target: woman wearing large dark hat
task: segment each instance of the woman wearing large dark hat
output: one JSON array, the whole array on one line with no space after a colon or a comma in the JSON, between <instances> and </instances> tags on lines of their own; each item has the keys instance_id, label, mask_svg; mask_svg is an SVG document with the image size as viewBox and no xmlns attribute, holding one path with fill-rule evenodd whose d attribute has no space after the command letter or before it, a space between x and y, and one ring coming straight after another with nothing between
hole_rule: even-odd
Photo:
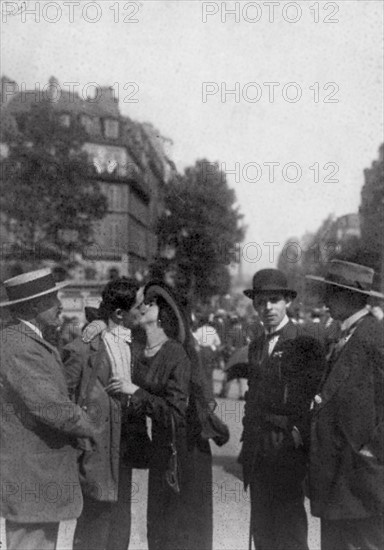
<instances>
[{"instance_id":1,"label":"woman wearing large dark hat","mask_svg":"<svg viewBox=\"0 0 384 550\"><path fill-rule=\"evenodd\" d=\"M139 412L144 412L152 421L152 441L153 451L149 474L148 503L147 521L149 550L194 550L198 549L207 550L212 549L212 506L211 487L212 481L211 454L208 438L218 436L217 442L221 444L225 442L217 433L209 432L203 418L208 418L211 396L192 344L188 321L169 288L162 283L151 282L146 285L139 323L146 333L146 344L134 352L134 382L130 389L132 406ZM171 461L171 443L176 446L177 460ZM205 487L207 495L202 494Z\"/></svg>"}]
</instances>

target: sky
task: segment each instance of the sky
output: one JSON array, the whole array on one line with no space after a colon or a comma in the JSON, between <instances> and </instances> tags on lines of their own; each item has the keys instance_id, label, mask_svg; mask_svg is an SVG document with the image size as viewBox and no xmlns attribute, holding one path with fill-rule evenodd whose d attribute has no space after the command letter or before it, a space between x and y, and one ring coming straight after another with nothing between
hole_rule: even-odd
<instances>
[{"instance_id":1,"label":"sky","mask_svg":"<svg viewBox=\"0 0 384 550\"><path fill-rule=\"evenodd\" d=\"M364 170L378 157L378 149L383 140L383 2L372 0L317 2L303 0L296 2L255 2L151 1L133 2L43 1L9 2L2 0L1 72L25 87L44 86L53 74L67 91L69 83L76 83L76 90L85 95L97 86L113 85L119 97L121 113L141 122L149 121L166 137L172 140L170 154L180 171L202 158L215 162L226 172L229 185L234 188L247 231L242 247L244 272L249 273L275 262L286 241L317 229L329 213L338 216L358 211ZM269 254L268 241L276 243L273 258ZM256 243L261 247L256 255L249 243Z\"/></svg>"}]
</instances>

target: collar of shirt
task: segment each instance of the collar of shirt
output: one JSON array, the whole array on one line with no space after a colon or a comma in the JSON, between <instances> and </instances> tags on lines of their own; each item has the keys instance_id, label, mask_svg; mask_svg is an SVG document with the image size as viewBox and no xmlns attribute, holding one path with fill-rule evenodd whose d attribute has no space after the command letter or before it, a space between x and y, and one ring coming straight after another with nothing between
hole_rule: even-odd
<instances>
[{"instance_id":1,"label":"collar of shirt","mask_svg":"<svg viewBox=\"0 0 384 550\"><path fill-rule=\"evenodd\" d=\"M39 328L35 325L29 322L22 319L19 319L19 321L20 321L26 325L41 338L43 339L43 337L42 333Z\"/></svg>"},{"instance_id":2,"label":"collar of shirt","mask_svg":"<svg viewBox=\"0 0 384 550\"><path fill-rule=\"evenodd\" d=\"M127 343L131 343L132 340L131 331L130 329L125 327L122 325L116 324L113 320L109 319L108 322L108 326L107 331L112 333L114 336L127 342Z\"/></svg>"},{"instance_id":3,"label":"collar of shirt","mask_svg":"<svg viewBox=\"0 0 384 550\"><path fill-rule=\"evenodd\" d=\"M281 331L284 327L289 321L289 319L287 315L285 315L285 316L281 322L278 326L272 328L271 332L266 332L266 336L268 344L268 354L270 357L277 343L281 333Z\"/></svg>"},{"instance_id":4,"label":"collar of shirt","mask_svg":"<svg viewBox=\"0 0 384 550\"><path fill-rule=\"evenodd\" d=\"M272 327L270 331L266 331L266 335L272 338L273 338L274 333L280 332L285 325L289 322L289 319L287 315L285 315L285 316L278 326L274 327Z\"/></svg>"},{"instance_id":5,"label":"collar of shirt","mask_svg":"<svg viewBox=\"0 0 384 550\"><path fill-rule=\"evenodd\" d=\"M344 333L348 332L353 325L357 323L357 321L358 321L369 313L369 309L365 306L364 308L358 311L351 316L344 320L341 325L341 329L342 333Z\"/></svg>"}]
</instances>

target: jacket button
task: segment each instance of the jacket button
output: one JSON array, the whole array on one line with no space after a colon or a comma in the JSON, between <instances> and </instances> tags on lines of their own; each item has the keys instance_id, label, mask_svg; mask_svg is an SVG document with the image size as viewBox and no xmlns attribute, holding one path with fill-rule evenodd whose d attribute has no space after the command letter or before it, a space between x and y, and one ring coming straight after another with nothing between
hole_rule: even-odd
<instances>
[{"instance_id":1,"label":"jacket button","mask_svg":"<svg viewBox=\"0 0 384 550\"><path fill-rule=\"evenodd\" d=\"M314 398L315 401L318 405L322 403L322 397L320 395L316 395Z\"/></svg>"}]
</instances>

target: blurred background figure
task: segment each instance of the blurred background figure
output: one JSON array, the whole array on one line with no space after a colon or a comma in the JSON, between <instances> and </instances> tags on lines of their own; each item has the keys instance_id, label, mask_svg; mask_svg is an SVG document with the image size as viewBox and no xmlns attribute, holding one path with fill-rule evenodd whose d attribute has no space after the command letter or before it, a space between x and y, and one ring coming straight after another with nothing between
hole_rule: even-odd
<instances>
[{"instance_id":1,"label":"blurred background figure","mask_svg":"<svg viewBox=\"0 0 384 550\"><path fill-rule=\"evenodd\" d=\"M243 400L247 387L248 363L248 344L245 323L237 316L233 314L229 318L229 326L223 350L223 355L225 362L225 370L226 376L221 393L221 397L227 397L230 395L234 395Z\"/></svg>"},{"instance_id":2,"label":"blurred background figure","mask_svg":"<svg viewBox=\"0 0 384 550\"><path fill-rule=\"evenodd\" d=\"M214 370L221 370L220 358L220 354L222 343L216 329L210 321L208 315L202 315L198 323L198 327L193 335L199 346L199 355L208 380L213 386L213 376ZM218 392L219 394L222 388Z\"/></svg>"}]
</instances>

